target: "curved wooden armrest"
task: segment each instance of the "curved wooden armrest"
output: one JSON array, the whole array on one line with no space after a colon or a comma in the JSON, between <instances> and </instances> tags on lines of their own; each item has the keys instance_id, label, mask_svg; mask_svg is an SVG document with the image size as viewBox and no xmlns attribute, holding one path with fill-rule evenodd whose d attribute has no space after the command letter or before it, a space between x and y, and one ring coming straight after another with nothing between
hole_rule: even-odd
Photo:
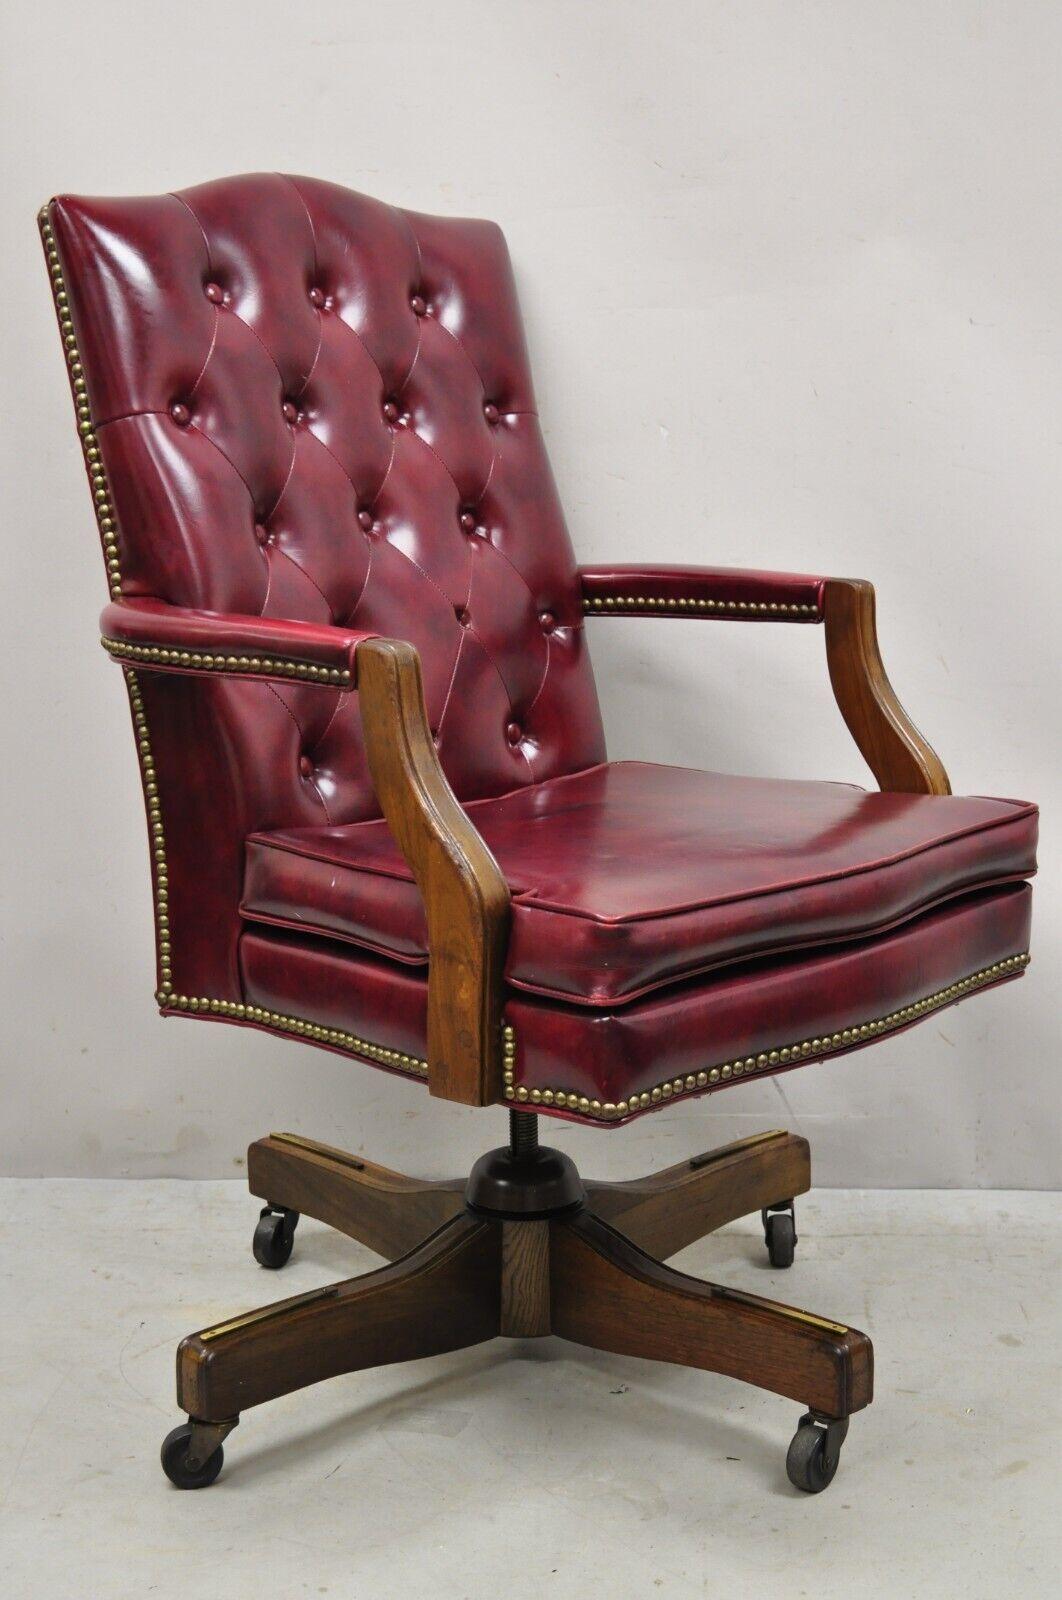
<instances>
[{"instance_id":1,"label":"curved wooden armrest","mask_svg":"<svg viewBox=\"0 0 1062 1600\"><path fill-rule=\"evenodd\" d=\"M883 791L946 795L952 792L943 763L904 711L886 675L877 640L874 587L865 580L828 579L823 590L827 662L835 699L854 740Z\"/></svg>"},{"instance_id":2,"label":"curved wooden armrest","mask_svg":"<svg viewBox=\"0 0 1062 1600\"><path fill-rule=\"evenodd\" d=\"M356 654L358 688L369 769L383 813L418 885L426 911L429 956L427 1054L429 1091L434 1095L472 1105L488 1105L502 1098L501 1039L502 978L509 928L510 892L497 863L453 793L439 763L427 720L418 653L410 643L375 637L358 643Z\"/></svg>"},{"instance_id":3,"label":"curved wooden armrest","mask_svg":"<svg viewBox=\"0 0 1062 1600\"><path fill-rule=\"evenodd\" d=\"M886 676L877 641L874 587L867 581L750 570L702 567L612 565L579 569L584 609L591 614L630 616L644 614L743 621L825 623L828 668L835 698L851 733L882 791L950 794L950 784L942 762L906 714Z\"/></svg>"}]
</instances>

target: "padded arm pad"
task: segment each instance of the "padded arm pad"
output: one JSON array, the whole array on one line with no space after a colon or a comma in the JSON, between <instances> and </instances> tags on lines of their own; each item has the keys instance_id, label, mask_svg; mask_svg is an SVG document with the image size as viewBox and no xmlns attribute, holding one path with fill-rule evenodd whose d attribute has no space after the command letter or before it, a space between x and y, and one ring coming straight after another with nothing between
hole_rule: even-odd
<instances>
[{"instance_id":1,"label":"padded arm pad","mask_svg":"<svg viewBox=\"0 0 1062 1600\"><path fill-rule=\"evenodd\" d=\"M681 615L759 621L822 622L826 579L814 576L727 568L621 565L605 567L580 567L584 609L591 614L631 615L642 614Z\"/></svg>"},{"instance_id":2,"label":"padded arm pad","mask_svg":"<svg viewBox=\"0 0 1062 1600\"><path fill-rule=\"evenodd\" d=\"M309 681L350 689L356 685L355 651L360 642L377 635L329 625L180 608L154 598L145 597L110 603L101 614L101 643L114 659L153 670L197 674L224 674L244 677Z\"/></svg>"}]
</instances>

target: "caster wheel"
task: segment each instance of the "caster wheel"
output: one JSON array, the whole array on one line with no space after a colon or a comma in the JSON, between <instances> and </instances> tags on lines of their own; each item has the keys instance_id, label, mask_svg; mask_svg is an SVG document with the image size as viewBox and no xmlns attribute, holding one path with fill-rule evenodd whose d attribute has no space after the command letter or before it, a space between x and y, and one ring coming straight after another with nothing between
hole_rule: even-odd
<instances>
[{"instance_id":1,"label":"caster wheel","mask_svg":"<svg viewBox=\"0 0 1062 1600\"><path fill-rule=\"evenodd\" d=\"M796 1488L811 1494L822 1492L832 1481L838 1468L841 1446L847 1431L847 1419L827 1422L818 1421L809 1413L802 1418L789 1447L786 1460L786 1469L789 1480Z\"/></svg>"},{"instance_id":2,"label":"caster wheel","mask_svg":"<svg viewBox=\"0 0 1062 1600\"><path fill-rule=\"evenodd\" d=\"M765 1239L771 1265L778 1270L788 1268L793 1264L797 1239L794 1214L791 1208L787 1210L763 1213Z\"/></svg>"},{"instance_id":3,"label":"caster wheel","mask_svg":"<svg viewBox=\"0 0 1062 1600\"><path fill-rule=\"evenodd\" d=\"M292 1253L295 1229L299 1216L298 1212L266 1206L262 1211L254 1232L252 1246L254 1257L261 1266L270 1269L279 1269L287 1263Z\"/></svg>"},{"instance_id":4,"label":"caster wheel","mask_svg":"<svg viewBox=\"0 0 1062 1600\"><path fill-rule=\"evenodd\" d=\"M174 1428L164 1439L161 1449L161 1463L166 1476L179 1489L197 1489L207 1487L214 1483L220 1472L224 1461L223 1447L219 1444L206 1460L193 1465L189 1465L189 1451L193 1430L190 1422Z\"/></svg>"}]
</instances>

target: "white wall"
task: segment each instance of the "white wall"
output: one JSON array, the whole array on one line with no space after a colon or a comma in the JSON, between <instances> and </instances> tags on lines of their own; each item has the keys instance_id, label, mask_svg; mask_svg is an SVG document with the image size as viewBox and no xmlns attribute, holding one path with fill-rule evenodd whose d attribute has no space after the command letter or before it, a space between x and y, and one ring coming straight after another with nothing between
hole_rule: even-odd
<instances>
[{"instance_id":1,"label":"white wall","mask_svg":"<svg viewBox=\"0 0 1062 1600\"><path fill-rule=\"evenodd\" d=\"M457 3L453 0L54 4L8 12L0 301L9 351L4 384L4 866L0 1170L29 1174L214 1174L238 1171L247 1139L273 1127L293 1127L427 1173L460 1168L502 1131L502 1119L446 1106L373 1070L255 1034L155 1018L144 825L124 699L94 640L104 585L33 217L52 191L150 192L259 167L318 174L417 209L494 216L505 226L520 278L547 437L581 558L747 564L869 576L878 583L883 646L897 690L943 754L957 789L1040 799L1047 819L1030 976L864 1053L660 1113L619 1137L562 1129L559 1142L606 1174L657 1165L754 1127L784 1123L812 1135L821 1183L1046 1186L1059 1182L1057 682L1060 461L1060 12L1053 0L913 0ZM590 624L613 753L765 773L863 779L863 769L829 697L820 631L634 621Z\"/></svg>"}]
</instances>

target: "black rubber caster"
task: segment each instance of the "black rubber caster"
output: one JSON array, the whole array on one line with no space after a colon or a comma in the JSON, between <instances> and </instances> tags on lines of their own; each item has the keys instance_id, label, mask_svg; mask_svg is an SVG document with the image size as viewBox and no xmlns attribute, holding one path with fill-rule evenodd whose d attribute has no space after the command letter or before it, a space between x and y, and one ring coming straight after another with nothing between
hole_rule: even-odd
<instances>
[{"instance_id":1,"label":"black rubber caster","mask_svg":"<svg viewBox=\"0 0 1062 1600\"><path fill-rule=\"evenodd\" d=\"M252 1246L255 1259L262 1266L269 1269L279 1269L287 1263L292 1253L295 1229L299 1219L299 1212L266 1206L262 1211L254 1232Z\"/></svg>"},{"instance_id":2,"label":"black rubber caster","mask_svg":"<svg viewBox=\"0 0 1062 1600\"><path fill-rule=\"evenodd\" d=\"M217 1479L224 1461L223 1445L218 1444L211 1454L201 1461L189 1455L194 1427L191 1423L185 1423L173 1429L164 1439L161 1449L161 1463L166 1476L179 1489L196 1489L208 1487Z\"/></svg>"},{"instance_id":3,"label":"black rubber caster","mask_svg":"<svg viewBox=\"0 0 1062 1600\"><path fill-rule=\"evenodd\" d=\"M807 1493L819 1493L829 1486L837 1471L841 1448L848 1429L848 1419L822 1419L808 1411L801 1419L787 1452L786 1469L789 1480L797 1488Z\"/></svg>"},{"instance_id":4,"label":"black rubber caster","mask_svg":"<svg viewBox=\"0 0 1062 1600\"><path fill-rule=\"evenodd\" d=\"M793 1263L797 1239L793 1201L787 1201L777 1208L768 1208L761 1212L766 1243L772 1268L783 1269L790 1267Z\"/></svg>"}]
</instances>

